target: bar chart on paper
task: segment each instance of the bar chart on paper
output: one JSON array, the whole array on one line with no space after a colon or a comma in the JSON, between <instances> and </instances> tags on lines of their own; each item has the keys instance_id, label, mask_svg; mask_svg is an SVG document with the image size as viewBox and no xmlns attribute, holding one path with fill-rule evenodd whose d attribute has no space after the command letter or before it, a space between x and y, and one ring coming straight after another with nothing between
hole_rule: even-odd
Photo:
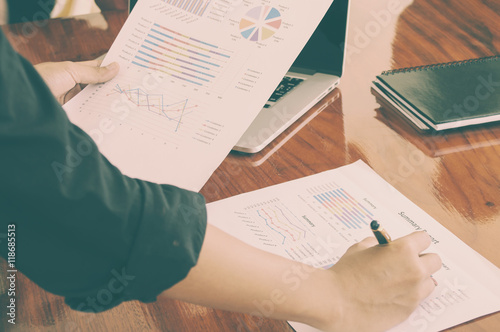
<instances>
[{"instance_id":1,"label":"bar chart on paper","mask_svg":"<svg viewBox=\"0 0 500 332\"><path fill-rule=\"evenodd\" d=\"M363 201L355 191L345 189L344 187L332 182L310 187L295 194L281 198L273 197L238 208L234 215L243 227L243 231L248 232L251 236L253 245L279 250L284 250L285 255L293 259L324 267L335 263L341 257L336 253L331 252L330 248L346 248L364 238L369 232L369 223L375 218L371 204Z\"/></svg>"},{"instance_id":2,"label":"bar chart on paper","mask_svg":"<svg viewBox=\"0 0 500 332\"><path fill-rule=\"evenodd\" d=\"M208 6L209 6L211 1L203 0L163 0L164 2L176 7L184 10L188 12L199 16L203 16L206 11Z\"/></svg>"},{"instance_id":3,"label":"bar chart on paper","mask_svg":"<svg viewBox=\"0 0 500 332\"><path fill-rule=\"evenodd\" d=\"M223 49L216 45L178 32L161 24L153 23L145 35L143 39L135 42L140 44L131 62L135 66L151 71L157 71L169 76L185 84L189 84L195 87L218 90L227 85L223 77L228 66L233 56L233 51Z\"/></svg>"},{"instance_id":4,"label":"bar chart on paper","mask_svg":"<svg viewBox=\"0 0 500 332\"><path fill-rule=\"evenodd\" d=\"M343 188L338 188L332 187L327 189L322 189L316 188L310 189L312 196L329 217L331 219L335 220L348 229L353 230L366 228L374 218L373 213L368 210L365 206L354 198L348 191Z\"/></svg>"},{"instance_id":5,"label":"bar chart on paper","mask_svg":"<svg viewBox=\"0 0 500 332\"><path fill-rule=\"evenodd\" d=\"M200 20L209 21L212 23L220 24L226 21L229 15L233 12L235 7L241 4L241 2L226 0L159 0L162 2L163 6L157 9L167 16L172 20L180 21L186 24L190 24Z\"/></svg>"}]
</instances>

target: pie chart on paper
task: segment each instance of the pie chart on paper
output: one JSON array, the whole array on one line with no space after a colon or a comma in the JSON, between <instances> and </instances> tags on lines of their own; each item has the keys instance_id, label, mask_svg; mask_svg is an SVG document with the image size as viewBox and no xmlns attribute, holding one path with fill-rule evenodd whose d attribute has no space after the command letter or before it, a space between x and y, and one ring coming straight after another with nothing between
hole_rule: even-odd
<instances>
[{"instance_id":1,"label":"pie chart on paper","mask_svg":"<svg viewBox=\"0 0 500 332\"><path fill-rule=\"evenodd\" d=\"M259 42L269 38L275 34L279 29L282 23L281 13L276 8L269 6L260 6L250 9L240 21L239 29L241 34L244 38L254 42Z\"/></svg>"}]
</instances>

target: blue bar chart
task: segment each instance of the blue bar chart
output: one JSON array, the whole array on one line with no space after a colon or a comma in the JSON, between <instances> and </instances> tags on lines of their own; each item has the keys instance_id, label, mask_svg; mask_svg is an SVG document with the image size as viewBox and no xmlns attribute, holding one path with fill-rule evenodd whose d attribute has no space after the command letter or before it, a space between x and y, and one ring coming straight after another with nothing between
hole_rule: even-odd
<instances>
[{"instance_id":1,"label":"blue bar chart","mask_svg":"<svg viewBox=\"0 0 500 332\"><path fill-rule=\"evenodd\" d=\"M216 81L231 58L231 52L225 50L221 50L218 46L177 32L157 23L154 23L139 48L132 62L133 65L150 70L158 71L177 79L200 87L209 87Z\"/></svg>"},{"instance_id":2,"label":"blue bar chart","mask_svg":"<svg viewBox=\"0 0 500 332\"><path fill-rule=\"evenodd\" d=\"M211 1L197 0L164 0L164 2L193 14L195 15L202 16L205 12Z\"/></svg>"},{"instance_id":3,"label":"blue bar chart","mask_svg":"<svg viewBox=\"0 0 500 332\"><path fill-rule=\"evenodd\" d=\"M346 227L349 229L363 229L370 223L373 218L373 214L345 190L342 188L336 188L316 194L313 197L322 207L328 211L339 221Z\"/></svg>"}]
</instances>

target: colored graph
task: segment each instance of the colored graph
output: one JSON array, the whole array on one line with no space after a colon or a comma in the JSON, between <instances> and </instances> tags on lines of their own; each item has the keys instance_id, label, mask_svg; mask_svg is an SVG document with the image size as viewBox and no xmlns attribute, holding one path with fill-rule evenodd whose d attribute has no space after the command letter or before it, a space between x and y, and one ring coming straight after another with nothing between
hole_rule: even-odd
<instances>
[{"instance_id":1,"label":"colored graph","mask_svg":"<svg viewBox=\"0 0 500 332\"><path fill-rule=\"evenodd\" d=\"M147 33L146 37L142 42L131 64L147 69L161 72L173 78L201 87L210 87L216 80L227 64L231 57L231 52L226 51L221 49L217 46L192 37L177 32L155 22Z\"/></svg>"},{"instance_id":2,"label":"colored graph","mask_svg":"<svg viewBox=\"0 0 500 332\"><path fill-rule=\"evenodd\" d=\"M346 191L342 188L336 188L320 193L316 194L313 196L316 201L346 227L349 229L359 229L366 228L373 218L373 214L360 203Z\"/></svg>"},{"instance_id":3,"label":"colored graph","mask_svg":"<svg viewBox=\"0 0 500 332\"><path fill-rule=\"evenodd\" d=\"M183 121L183 117L191 112L199 106L195 105L190 105L188 99L185 99L170 103L167 102L167 99L164 94L150 94L140 88L126 89L122 89L118 83L109 95L119 94L124 96L131 103L139 109L155 114L168 121L171 121L174 125L174 132L178 131Z\"/></svg>"},{"instance_id":4,"label":"colored graph","mask_svg":"<svg viewBox=\"0 0 500 332\"><path fill-rule=\"evenodd\" d=\"M328 253L330 245L338 242L335 238L333 242L329 239L324 241L318 241L318 239L324 236L331 229L319 229L315 226L314 215L304 214L297 214L293 206L286 203L282 202L277 198L273 198L268 200L259 202L246 206L243 211L235 212L235 216L242 223L244 230L252 233L252 240L255 245L262 245L270 250L280 254L284 254L291 259L320 267L331 265L339 258L334 255ZM332 236L336 236L336 233L331 233Z\"/></svg>"},{"instance_id":5,"label":"colored graph","mask_svg":"<svg viewBox=\"0 0 500 332\"><path fill-rule=\"evenodd\" d=\"M281 13L276 8L269 6L260 6L250 9L240 21L239 29L242 36L250 41L259 42L269 38L275 34L279 29L282 23Z\"/></svg>"},{"instance_id":6,"label":"colored graph","mask_svg":"<svg viewBox=\"0 0 500 332\"><path fill-rule=\"evenodd\" d=\"M306 232L305 227L301 226L296 217L289 211L285 207L277 205L273 205L268 207L256 210L257 216L266 226L279 240L279 242L284 243L288 241L296 242L306 237Z\"/></svg>"},{"instance_id":7,"label":"colored graph","mask_svg":"<svg viewBox=\"0 0 500 332\"><path fill-rule=\"evenodd\" d=\"M165 0L163 1L171 5L184 10L188 12L202 17L205 12L211 1L195 0Z\"/></svg>"}]
</instances>

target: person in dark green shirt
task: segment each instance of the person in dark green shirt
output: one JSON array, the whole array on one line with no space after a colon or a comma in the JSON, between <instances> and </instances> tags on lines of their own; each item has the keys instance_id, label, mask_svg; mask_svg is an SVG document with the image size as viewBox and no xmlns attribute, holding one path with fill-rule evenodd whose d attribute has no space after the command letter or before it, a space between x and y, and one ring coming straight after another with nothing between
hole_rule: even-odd
<instances>
[{"instance_id":1,"label":"person in dark green shirt","mask_svg":"<svg viewBox=\"0 0 500 332\"><path fill-rule=\"evenodd\" d=\"M99 83L111 79L120 70L116 64L100 68L98 62L65 62L40 64L35 67L15 52L0 31L0 233L7 232L14 224L16 235L16 268L47 291L64 297L67 304L76 310L91 312L103 311L130 300L149 302L168 297L216 308L305 323L327 331L375 331L388 329L404 320L435 287L431 275L442 266L438 255L422 252L430 246L430 237L424 232L416 232L395 240L389 246L378 246L372 236L355 245L329 270L318 269L256 249L208 224L204 198L199 194L169 185L160 185L125 176L103 156L89 136L69 121L58 100L63 102L79 84ZM8 259L7 244L0 242L0 256ZM54 170L54 163L71 166L62 173ZM86 157L71 162L81 151Z\"/></svg>"},{"instance_id":2,"label":"person in dark green shirt","mask_svg":"<svg viewBox=\"0 0 500 332\"><path fill-rule=\"evenodd\" d=\"M20 23L24 23L32 21L36 21L49 19L56 3L56 0L0 0L1 1L6 1L7 7L8 24ZM128 7L128 0L95 0L95 2L101 11L112 10L126 10ZM84 0L89 1L91 0Z\"/></svg>"}]
</instances>

